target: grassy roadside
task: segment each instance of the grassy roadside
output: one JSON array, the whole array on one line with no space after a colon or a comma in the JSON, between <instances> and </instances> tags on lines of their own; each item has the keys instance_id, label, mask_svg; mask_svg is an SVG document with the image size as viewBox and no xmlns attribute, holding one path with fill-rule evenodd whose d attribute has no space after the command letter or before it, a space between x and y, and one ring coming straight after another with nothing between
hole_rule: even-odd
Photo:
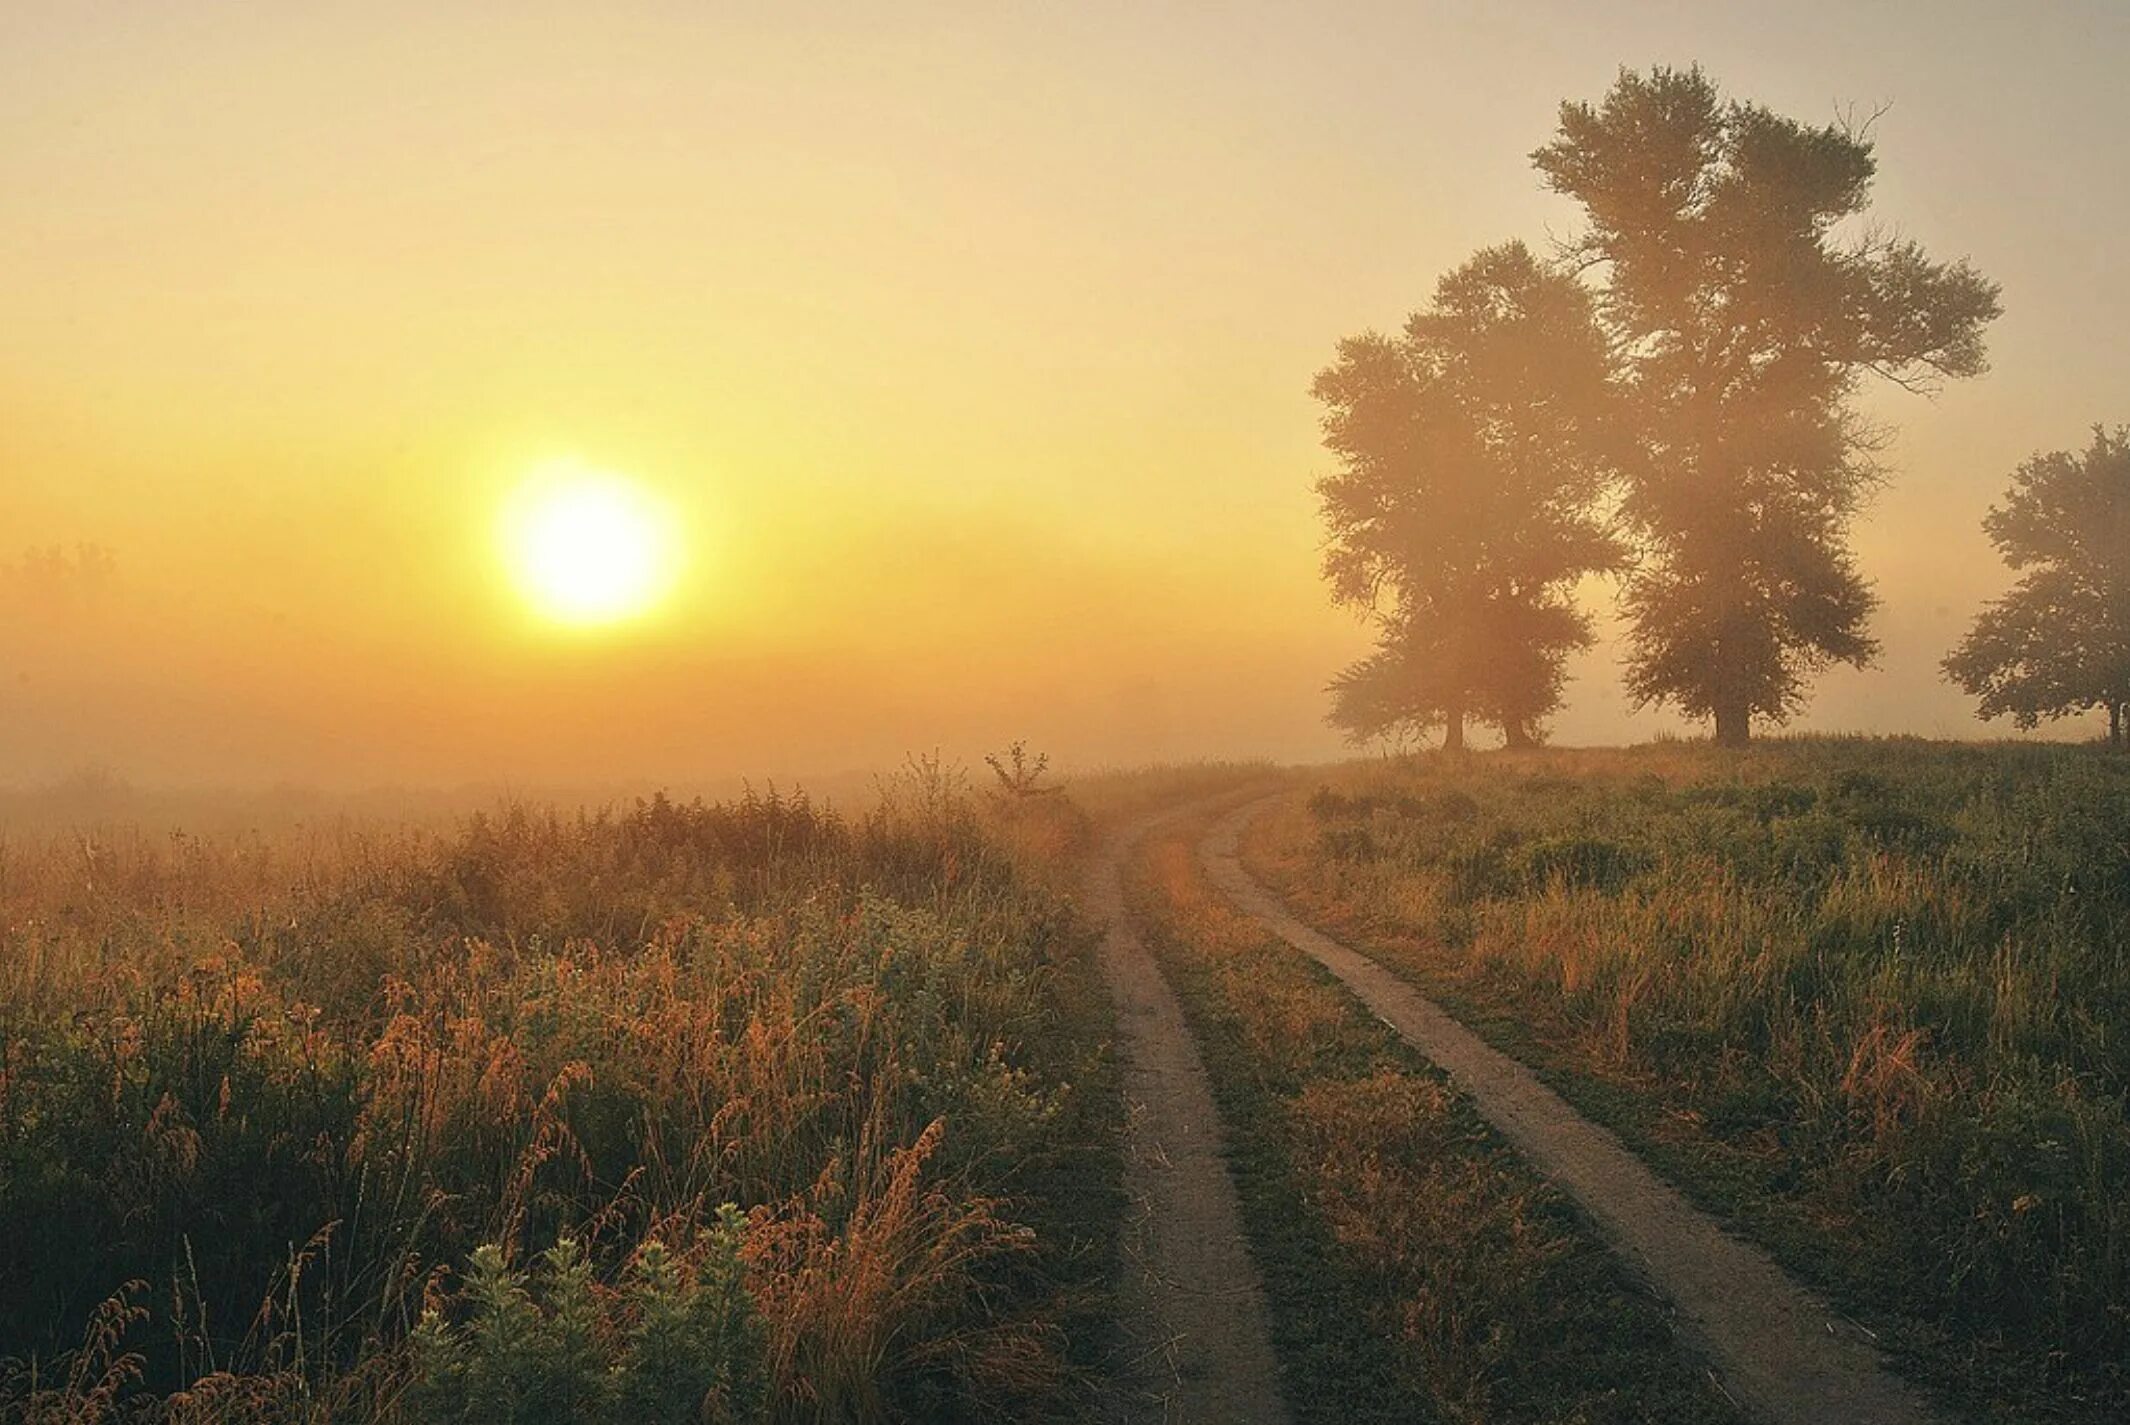
<instances>
[{"instance_id":1,"label":"grassy roadside","mask_svg":"<svg viewBox=\"0 0 2130 1425\"><path fill-rule=\"evenodd\" d=\"M1210 813L1159 828L1136 855L1126 882L1134 912L1184 1006L1223 1114L1253 1253L1264 1271L1287 1395L1301 1421L1712 1422L1737 1418L1704 1371L1673 1345L1661 1305L1628 1281L1568 1204L1512 1156L1447 1081L1315 965L1228 908L1206 888L1194 853Z\"/></svg>"},{"instance_id":2,"label":"grassy roadside","mask_svg":"<svg viewBox=\"0 0 2130 1425\"><path fill-rule=\"evenodd\" d=\"M2130 1400L2117 1341L2126 1327L2123 1062L2115 1033L2130 980L2109 950L2121 925L2123 770L2068 749L1985 749L1799 742L1720 762L1701 748L1671 748L1341 769L1259 822L1244 839L1244 861L1308 920L1382 960L1618 1134L1699 1203L1733 1221L1873 1329L1906 1370L1983 1419L2092 1422L2119 1419Z\"/></svg>"},{"instance_id":3,"label":"grassy roadside","mask_svg":"<svg viewBox=\"0 0 2130 1425\"><path fill-rule=\"evenodd\" d=\"M1107 1046L1113 1034L1089 928L1055 879L1085 826L1066 804L980 800L935 776L856 822L794 798L706 806L654 801L612 815L505 814L445 834L393 833L332 845L127 835L0 846L0 1219L13 1225L0 1254L0 1423L517 1421L1014 1419L1083 1419L1103 1357L1119 1212L1121 1106Z\"/></svg>"}]
</instances>

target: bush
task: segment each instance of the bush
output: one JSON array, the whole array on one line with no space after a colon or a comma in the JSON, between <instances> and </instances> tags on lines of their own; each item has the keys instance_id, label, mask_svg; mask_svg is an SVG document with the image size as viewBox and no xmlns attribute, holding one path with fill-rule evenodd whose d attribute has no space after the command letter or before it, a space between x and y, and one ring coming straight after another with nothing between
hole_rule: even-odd
<instances>
[{"instance_id":1,"label":"bush","mask_svg":"<svg viewBox=\"0 0 2130 1425\"><path fill-rule=\"evenodd\" d=\"M641 1246L619 1291L601 1292L580 1243L565 1237L541 1255L536 1274L513 1271L493 1243L474 1252L465 1289L466 1321L452 1326L439 1308L426 1312L412 1339L411 1403L419 1419L446 1425L599 1425L619 1419L658 1425L756 1421L765 1411L763 1326L743 1283L740 1253L742 1216L727 1204L691 1261L652 1240Z\"/></svg>"}]
</instances>

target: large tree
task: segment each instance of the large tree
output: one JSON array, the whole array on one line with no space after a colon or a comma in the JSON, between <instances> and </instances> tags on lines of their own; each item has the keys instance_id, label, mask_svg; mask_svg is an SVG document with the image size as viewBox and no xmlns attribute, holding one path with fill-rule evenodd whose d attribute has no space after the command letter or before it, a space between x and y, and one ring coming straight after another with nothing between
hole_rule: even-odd
<instances>
[{"instance_id":1,"label":"large tree","mask_svg":"<svg viewBox=\"0 0 2130 1425\"><path fill-rule=\"evenodd\" d=\"M1809 127L1754 105L1726 101L1699 70L1624 73L1600 105L1564 104L1557 138L1532 156L1551 188L1582 203L1588 221L1571 254L1602 277L1602 314L1616 341L1640 447L1628 466L1622 514L1639 539L1641 559L1626 584L1629 689L1640 703L1672 703L1693 718L1713 718L1719 743L1743 744L1755 718L1781 723L1802 705L1809 679L1829 662L1868 663L1876 649L1865 627L1875 602L1847 544L1850 521L1877 475L1872 432L1857 419L1850 398L1866 372L1916 390L1984 370L1983 327L1998 314L1997 288L1963 263L1934 263L1915 245L1854 224L1867 207L1876 164L1869 137L1848 125Z\"/></svg>"},{"instance_id":2,"label":"large tree","mask_svg":"<svg viewBox=\"0 0 2130 1425\"><path fill-rule=\"evenodd\" d=\"M2010 593L1984 609L1964 641L1943 665L1952 679L1979 700L1983 718L2011 715L2019 727L2101 707L2109 712L2111 744L2124 742L2124 709L2130 705L2130 428L2098 429L2084 453L2057 452L2030 458L2015 471L2009 495L1985 517L1984 528L2009 565L2023 575Z\"/></svg>"},{"instance_id":3,"label":"large tree","mask_svg":"<svg viewBox=\"0 0 2130 1425\"><path fill-rule=\"evenodd\" d=\"M1312 389L1325 408L1323 436L1339 467L1317 485L1328 533L1325 572L1337 601L1361 610L1378 628L1378 649L1335 681L1332 720L1357 738L1442 727L1446 747L1461 748L1468 719L1500 726L1513 744L1529 740L1538 722L1558 704L1564 654L1591 641L1588 618L1570 600L1570 587L1582 574L1616 566L1620 552L1593 509L1607 478L1604 450L1610 403L1609 354L1587 289L1516 242L1483 251L1440 280L1431 307L1412 316L1399 336L1367 334L1340 343L1337 362L1319 374Z\"/></svg>"}]
</instances>

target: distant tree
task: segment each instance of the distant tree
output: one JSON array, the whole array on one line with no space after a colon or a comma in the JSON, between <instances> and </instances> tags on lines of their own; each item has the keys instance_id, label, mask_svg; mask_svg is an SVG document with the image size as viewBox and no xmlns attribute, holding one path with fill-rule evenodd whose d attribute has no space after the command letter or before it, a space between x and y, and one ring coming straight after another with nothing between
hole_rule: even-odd
<instances>
[{"instance_id":1,"label":"distant tree","mask_svg":"<svg viewBox=\"0 0 2130 1425\"><path fill-rule=\"evenodd\" d=\"M1965 640L1943 665L1953 681L1978 699L1983 718L2010 715L2020 727L2100 707L2108 710L2111 745L2123 745L2125 707L2130 704L2130 427L2111 432L2098 428L2084 453L2057 452L2030 458L2015 472L2007 499L1985 517L1984 528L2009 565L2024 574L2011 592L1983 610Z\"/></svg>"},{"instance_id":2,"label":"distant tree","mask_svg":"<svg viewBox=\"0 0 2130 1425\"><path fill-rule=\"evenodd\" d=\"M110 594L116 582L116 559L108 549L92 543L78 543L70 549L57 545L27 548L15 564L0 564L0 601L19 613L25 612L38 616L50 616L90 609Z\"/></svg>"},{"instance_id":3,"label":"distant tree","mask_svg":"<svg viewBox=\"0 0 2130 1425\"><path fill-rule=\"evenodd\" d=\"M1932 263L1917 246L1867 229L1845 239L1839 226L1865 212L1877 163L1866 131L1845 125L1813 127L1722 97L1700 70L1623 73L1601 105L1564 104L1557 138L1532 156L1551 188L1582 203L1588 226L1571 254L1603 275L1602 314L1620 350L1639 449L1629 464L1622 514L1642 546L1623 598L1631 620L1627 684L1639 703L1672 703L1694 718L1713 718L1719 744L1744 744L1755 718L1781 723L1802 705L1810 678L1828 663L1868 664L1877 649L1865 626L1875 602L1847 544L1850 521L1877 475L1874 437L1849 404L1861 375L1872 372L1914 391L1985 370L1982 330L1999 312L1997 288L1964 264Z\"/></svg>"},{"instance_id":4,"label":"distant tree","mask_svg":"<svg viewBox=\"0 0 2130 1425\"><path fill-rule=\"evenodd\" d=\"M1588 617L1571 603L1570 588L1584 574L1617 566L1621 552L1594 508L1606 481L1604 440L1610 396L1609 358L1589 294L1574 278L1539 261L1521 242L1483 250L1440 280L1431 307L1410 317L1400 337L1369 334L1342 341L1336 363L1319 374L1312 389L1325 408L1323 440L1340 465L1317 485L1328 535L1324 569L1336 601L1360 610L1378 626L1378 648L1334 681L1331 720L1357 739L1443 728L1445 747L1461 748L1468 719L1501 727L1511 743L1527 743L1559 701L1565 654L1592 641Z\"/></svg>"}]
</instances>

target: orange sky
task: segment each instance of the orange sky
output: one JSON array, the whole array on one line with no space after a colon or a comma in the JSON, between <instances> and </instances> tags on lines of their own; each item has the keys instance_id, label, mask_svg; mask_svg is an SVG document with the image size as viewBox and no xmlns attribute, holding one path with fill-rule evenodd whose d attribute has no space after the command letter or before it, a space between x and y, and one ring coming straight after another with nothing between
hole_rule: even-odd
<instances>
[{"instance_id":1,"label":"orange sky","mask_svg":"<svg viewBox=\"0 0 2130 1425\"><path fill-rule=\"evenodd\" d=\"M1937 5L1926 28L1898 5L933 6L72 4L17 0L0 17L0 565L30 546L95 542L116 557L108 587L85 592L9 575L0 640L0 784L102 763L143 781L632 780L874 767L935 744L965 756L1021 735L1077 764L1203 754L1333 755L1320 688L1362 641L1319 584L1311 478L1323 468L1307 383L1341 334L1393 324L1475 246L1573 229L1527 166L1561 99L1597 97L1619 64L1701 61L1730 91L1812 119L1882 103L1880 213L1943 256L1965 254L2005 286L1990 375L1931 402L1878 394L1898 474L1859 538L1884 599L1882 669L1827 679L1807 726L1962 735L1976 729L1934 665L2005 579L1977 525L2019 458L2127 419L2130 195L2117 146L2130 125L2130 13L2115 5ZM660 614L620 632L565 632L530 618L493 557L496 512L526 470L565 455L631 474L678 511L690 558ZM1579 665L1559 740L1617 742L1670 724L1628 713L1607 647Z\"/></svg>"}]
</instances>

